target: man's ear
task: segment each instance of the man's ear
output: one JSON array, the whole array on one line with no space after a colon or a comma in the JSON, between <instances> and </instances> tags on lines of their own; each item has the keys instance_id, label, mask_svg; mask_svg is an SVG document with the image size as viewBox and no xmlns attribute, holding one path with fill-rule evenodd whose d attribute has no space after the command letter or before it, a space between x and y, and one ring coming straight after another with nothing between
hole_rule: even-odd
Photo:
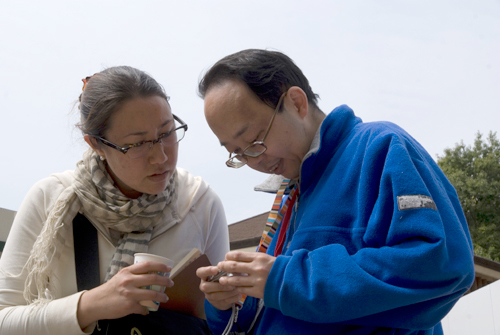
<instances>
[{"instance_id":1,"label":"man's ear","mask_svg":"<svg viewBox=\"0 0 500 335\"><path fill-rule=\"evenodd\" d=\"M103 158L107 158L105 156L104 150L100 149L100 145L95 137L85 134L84 137L85 142L96 152L99 153L97 154Z\"/></svg>"},{"instance_id":2,"label":"man's ear","mask_svg":"<svg viewBox=\"0 0 500 335\"><path fill-rule=\"evenodd\" d=\"M292 103L293 103L293 107L299 114L301 118L304 118L308 113L308 108L309 108L307 96L306 94L300 87L296 86L292 86L287 92L287 96Z\"/></svg>"}]
</instances>

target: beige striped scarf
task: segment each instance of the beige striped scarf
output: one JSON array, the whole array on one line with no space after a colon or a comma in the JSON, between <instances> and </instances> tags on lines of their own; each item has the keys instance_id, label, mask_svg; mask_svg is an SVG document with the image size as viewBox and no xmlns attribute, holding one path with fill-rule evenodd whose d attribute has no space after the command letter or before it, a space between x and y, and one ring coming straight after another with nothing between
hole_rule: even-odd
<instances>
[{"instance_id":1,"label":"beige striped scarf","mask_svg":"<svg viewBox=\"0 0 500 335\"><path fill-rule=\"evenodd\" d=\"M54 299L54 281L50 280L56 263L60 256L66 230L78 212L82 212L91 222L99 222L111 230L119 232L120 238L116 245L116 249L106 275L105 282L121 269L133 263L133 254L137 252L147 252L153 229L180 221L176 210L177 194L177 172L174 173L167 187L162 193L156 195L142 194L138 199L129 199L118 189L106 170L105 164L93 150L90 149L84 153L83 160L78 163L73 184L62 192L50 211L41 233L37 238L25 267L28 271L25 287L24 296L28 303L43 303ZM37 287L35 293L32 289L32 285Z\"/></svg>"}]
</instances>

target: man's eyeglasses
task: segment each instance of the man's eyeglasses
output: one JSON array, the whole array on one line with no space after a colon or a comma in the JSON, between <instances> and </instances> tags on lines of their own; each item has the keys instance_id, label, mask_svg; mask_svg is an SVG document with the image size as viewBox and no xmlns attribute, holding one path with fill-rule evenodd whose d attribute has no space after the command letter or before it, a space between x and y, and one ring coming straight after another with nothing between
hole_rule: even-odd
<instances>
[{"instance_id":1,"label":"man's eyeglasses","mask_svg":"<svg viewBox=\"0 0 500 335\"><path fill-rule=\"evenodd\" d=\"M272 117L266 132L262 140L257 140L253 142L244 149L241 154L234 153L230 153L229 158L226 162L226 165L231 168L240 168L248 163L247 157L251 157L254 158L259 156L264 153L268 149L264 142L271 128L276 115L280 108L285 97L288 92L284 92L281 96L275 109Z\"/></svg>"},{"instance_id":2,"label":"man's eyeglasses","mask_svg":"<svg viewBox=\"0 0 500 335\"><path fill-rule=\"evenodd\" d=\"M161 134L156 140L143 141L133 144L127 145L123 147L117 145L101 137L94 136L104 144L108 146L121 152L131 159L135 159L143 157L148 155L151 150L156 143L160 143L164 147L170 146L175 144L182 140L188 128L187 124L175 115L173 115L175 128L168 132Z\"/></svg>"}]
</instances>

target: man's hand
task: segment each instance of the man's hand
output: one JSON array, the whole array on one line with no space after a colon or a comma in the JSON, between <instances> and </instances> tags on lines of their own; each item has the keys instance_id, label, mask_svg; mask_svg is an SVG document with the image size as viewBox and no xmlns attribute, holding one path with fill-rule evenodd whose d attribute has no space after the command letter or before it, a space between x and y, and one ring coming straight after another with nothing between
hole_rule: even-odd
<instances>
[{"instance_id":1,"label":"man's hand","mask_svg":"<svg viewBox=\"0 0 500 335\"><path fill-rule=\"evenodd\" d=\"M264 298L264 292L268 277L276 258L272 256L263 253L251 252L232 251L226 254L225 260L219 263L217 267L219 270L234 274L234 276L225 276L220 278L219 283L224 286L227 285L236 288L236 292L258 298Z\"/></svg>"},{"instance_id":2,"label":"man's hand","mask_svg":"<svg viewBox=\"0 0 500 335\"><path fill-rule=\"evenodd\" d=\"M241 295L234 286L227 285L223 285L218 282L210 282L206 280L211 276L216 275L219 271L217 267L213 266L198 268L196 273L199 278L201 278L200 289L205 294L205 298L215 307L220 310L225 310L230 309L233 303L235 303L241 299Z\"/></svg>"}]
</instances>

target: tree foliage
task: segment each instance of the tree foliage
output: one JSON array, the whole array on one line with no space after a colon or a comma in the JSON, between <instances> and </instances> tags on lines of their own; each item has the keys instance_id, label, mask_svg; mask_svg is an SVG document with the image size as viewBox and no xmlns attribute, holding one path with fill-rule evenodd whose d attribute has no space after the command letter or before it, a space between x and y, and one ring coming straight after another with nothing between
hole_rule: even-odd
<instances>
[{"instance_id":1,"label":"tree foliage","mask_svg":"<svg viewBox=\"0 0 500 335\"><path fill-rule=\"evenodd\" d=\"M500 143L496 136L496 132L490 132L485 141L482 134L478 131L473 146L466 146L462 141L453 148L445 150L444 156L438 156L438 164L456 189L468 223L474 245L474 254L496 261L500 261Z\"/></svg>"}]
</instances>

